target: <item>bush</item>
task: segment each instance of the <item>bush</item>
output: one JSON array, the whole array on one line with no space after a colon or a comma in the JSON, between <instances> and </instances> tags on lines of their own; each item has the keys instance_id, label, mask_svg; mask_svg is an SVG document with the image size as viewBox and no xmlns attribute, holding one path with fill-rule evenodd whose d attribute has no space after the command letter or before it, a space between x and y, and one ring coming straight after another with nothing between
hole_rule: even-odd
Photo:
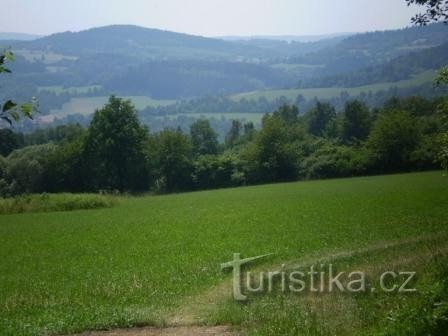
<instances>
[{"instance_id":1,"label":"bush","mask_svg":"<svg viewBox=\"0 0 448 336\"><path fill-rule=\"evenodd\" d=\"M104 208L113 206L117 203L118 198L110 196L91 194L73 194L66 193L62 194L57 194L23 195L12 198L4 198L0 199L0 214L28 213L35 212L71 211L75 210Z\"/></svg>"},{"instance_id":2,"label":"bush","mask_svg":"<svg viewBox=\"0 0 448 336\"><path fill-rule=\"evenodd\" d=\"M300 176L313 179L320 178L325 178L346 177L359 175L366 171L369 164L368 161L369 161L367 153L363 148L355 148L347 146L338 146L326 143L316 150L300 164Z\"/></svg>"}]
</instances>

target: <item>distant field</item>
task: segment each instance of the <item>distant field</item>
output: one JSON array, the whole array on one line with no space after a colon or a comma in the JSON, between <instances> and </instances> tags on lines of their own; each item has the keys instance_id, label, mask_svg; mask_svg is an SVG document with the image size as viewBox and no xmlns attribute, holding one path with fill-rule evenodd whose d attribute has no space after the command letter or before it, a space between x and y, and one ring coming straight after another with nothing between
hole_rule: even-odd
<instances>
[{"instance_id":1,"label":"distant field","mask_svg":"<svg viewBox=\"0 0 448 336\"><path fill-rule=\"evenodd\" d=\"M0 330L2 335L41 335L77 333L85 330L148 325L168 325L172 323L232 325L244 335L409 335L419 328L434 328L438 324L425 325L426 318L435 319L444 314L447 292L440 291L446 279L446 261L448 222L448 179L440 172L424 173L280 184L160 196L123 198L116 207L83 211L0 215ZM230 273L220 271L220 264L229 261L236 251L247 257L270 253L275 254L257 265L265 267L276 267L284 263L310 262L319 258L333 258L339 269L361 269L376 277L380 270L418 270L417 292L406 295L377 293L333 295L259 295L243 306L228 298Z\"/></svg>"},{"instance_id":2,"label":"distant field","mask_svg":"<svg viewBox=\"0 0 448 336\"><path fill-rule=\"evenodd\" d=\"M101 85L92 85L90 86L73 87L53 86L43 86L38 88L39 91L47 91L52 92L56 94L66 93L73 94L82 94L86 93L90 90L99 89L101 88Z\"/></svg>"},{"instance_id":3,"label":"distant field","mask_svg":"<svg viewBox=\"0 0 448 336\"><path fill-rule=\"evenodd\" d=\"M19 55L23 56L26 60L31 62L38 61L42 61L46 64L50 64L64 60L70 60L72 61L77 60L77 57L58 54L51 52L34 51L30 50L21 49L19 50L15 50L15 52Z\"/></svg>"},{"instance_id":4,"label":"distant field","mask_svg":"<svg viewBox=\"0 0 448 336\"><path fill-rule=\"evenodd\" d=\"M50 114L57 117L61 117L66 116L72 114L80 114L87 115L91 114L98 108L102 107L107 101L110 97L87 97L85 98L73 98L67 103L63 105L62 109L55 109L50 111ZM125 96L121 98L130 99L137 109L142 109L148 106L159 106L168 105L174 102L170 100L155 100L151 98L144 96Z\"/></svg>"},{"instance_id":5,"label":"distant field","mask_svg":"<svg viewBox=\"0 0 448 336\"><path fill-rule=\"evenodd\" d=\"M168 115L166 118L173 119L180 117L189 117L200 118L213 119L213 118L217 119L236 120L240 120L249 121L255 123L260 123L262 118L266 113L244 113L232 112L230 113L188 113ZM161 119L166 117L159 117Z\"/></svg>"},{"instance_id":6,"label":"distant field","mask_svg":"<svg viewBox=\"0 0 448 336\"><path fill-rule=\"evenodd\" d=\"M404 88L419 85L430 82L435 78L435 71L429 70L415 76L411 79L401 81L393 83L382 83L350 88L321 88L299 89L278 90L258 91L239 94L231 96L232 99L239 100L243 98L250 99L257 99L261 97L264 97L269 100L273 100L279 97L284 96L290 99L294 100L299 94L303 95L306 99L312 99L316 97L320 99L327 99L339 96L343 91L348 92L352 97L360 94L363 92L368 93L369 91L373 93L382 90L386 90L392 87Z\"/></svg>"}]
</instances>

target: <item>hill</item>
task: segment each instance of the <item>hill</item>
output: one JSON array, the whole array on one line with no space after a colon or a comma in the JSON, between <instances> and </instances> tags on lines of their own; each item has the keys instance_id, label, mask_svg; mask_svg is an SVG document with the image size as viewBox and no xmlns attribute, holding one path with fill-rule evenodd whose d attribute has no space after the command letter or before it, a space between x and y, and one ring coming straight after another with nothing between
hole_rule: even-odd
<instances>
[{"instance_id":1,"label":"hill","mask_svg":"<svg viewBox=\"0 0 448 336\"><path fill-rule=\"evenodd\" d=\"M0 32L0 41L29 41L37 39L42 37L41 35L29 34L24 33L8 32Z\"/></svg>"},{"instance_id":2,"label":"hill","mask_svg":"<svg viewBox=\"0 0 448 336\"><path fill-rule=\"evenodd\" d=\"M86 98L103 97L112 94L130 96L145 96L153 99L176 100L207 96L230 95L253 91L265 91L304 88L340 88L339 93L347 88L406 80L423 72L431 70L446 59L447 48L442 46L448 42L448 31L443 24L435 24L425 27L416 27L393 31L364 33L347 37L338 36L307 43L272 39L257 39L230 41L126 25L119 25L95 28L79 32L64 32L29 41L8 41L18 60L10 66L14 75L0 78L3 89L0 98L8 97L23 100L31 96L39 96L42 115L58 109L73 98Z\"/></svg>"}]
</instances>

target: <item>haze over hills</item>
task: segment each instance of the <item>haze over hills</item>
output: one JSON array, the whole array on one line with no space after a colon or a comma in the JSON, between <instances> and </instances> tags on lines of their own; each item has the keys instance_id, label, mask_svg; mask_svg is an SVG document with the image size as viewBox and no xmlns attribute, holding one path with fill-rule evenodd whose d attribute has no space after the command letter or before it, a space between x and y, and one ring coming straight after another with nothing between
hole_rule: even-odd
<instances>
[{"instance_id":1,"label":"haze over hills","mask_svg":"<svg viewBox=\"0 0 448 336\"><path fill-rule=\"evenodd\" d=\"M123 96L142 97L141 101L163 100L162 105L166 105L166 101L198 99L204 97L226 96L255 91L260 92L259 97L268 97L272 101L269 91L276 92L287 89L313 88L314 94L307 93L302 96L320 98L320 89L325 89L325 99L329 99L328 88L339 99L342 92L353 86L375 85L388 90L395 81L410 81L414 78L428 78L427 74L441 65L448 56L448 33L444 24L435 24L425 27L415 27L389 31L363 33L347 36L342 35L330 36L310 42L284 41L281 37L269 39L231 40L217 39L128 25L118 25L95 28L79 32L64 32L29 41L8 41L2 45L10 47L16 55L16 62L10 65L14 75L1 78L2 95L22 100L38 95L42 114L64 109L64 115L80 112L80 108L69 110L75 105L71 99L79 99L82 114L90 114L97 105L86 103L86 99L101 102L111 94ZM277 95L274 105L264 101L236 104L224 99L218 105L206 103L182 104L171 111L205 111L207 105L213 113L217 111L248 112L267 112L286 99ZM310 99L301 105L303 109L309 107L314 101ZM416 81L415 87L424 84L430 86L429 79L425 82ZM377 100L379 104L388 93L382 93ZM407 94L413 87L407 84ZM343 100L338 100L335 104L343 104ZM307 37L296 37L303 40Z\"/></svg>"},{"instance_id":2,"label":"haze over hills","mask_svg":"<svg viewBox=\"0 0 448 336\"><path fill-rule=\"evenodd\" d=\"M17 41L29 41L37 39L42 37L41 35L29 34L25 33L7 32L0 32L0 41L12 40Z\"/></svg>"},{"instance_id":3,"label":"haze over hills","mask_svg":"<svg viewBox=\"0 0 448 336\"><path fill-rule=\"evenodd\" d=\"M315 42L328 39L338 38L342 38L357 34L359 33L350 33L346 32L344 33L339 33L320 35L264 35L242 36L219 36L215 37L217 38L230 41L239 41L244 40L242 41L253 40L271 40L280 41L293 42L292 41L305 43L310 42Z\"/></svg>"}]
</instances>

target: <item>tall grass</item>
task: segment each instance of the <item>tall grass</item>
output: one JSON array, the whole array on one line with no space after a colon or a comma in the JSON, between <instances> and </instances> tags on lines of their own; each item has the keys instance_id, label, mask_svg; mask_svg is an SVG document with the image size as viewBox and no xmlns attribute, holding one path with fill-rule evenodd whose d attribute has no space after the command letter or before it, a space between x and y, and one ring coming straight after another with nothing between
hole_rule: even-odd
<instances>
[{"instance_id":1,"label":"tall grass","mask_svg":"<svg viewBox=\"0 0 448 336\"><path fill-rule=\"evenodd\" d=\"M115 205L117 201L116 197L106 195L90 194L76 194L63 193L59 194L22 195L12 198L6 198L0 199L0 215L9 214L22 213L39 212L70 211L84 209L93 209L111 207Z\"/></svg>"}]
</instances>

